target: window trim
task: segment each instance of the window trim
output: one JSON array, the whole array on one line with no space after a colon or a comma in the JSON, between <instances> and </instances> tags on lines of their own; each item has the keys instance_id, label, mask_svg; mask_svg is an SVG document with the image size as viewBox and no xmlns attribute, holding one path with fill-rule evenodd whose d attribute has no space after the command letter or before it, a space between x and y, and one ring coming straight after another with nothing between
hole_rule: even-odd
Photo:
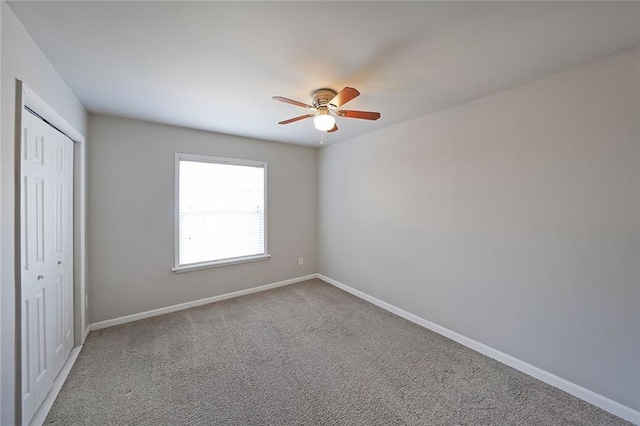
<instances>
[{"instance_id":1,"label":"window trim","mask_svg":"<svg viewBox=\"0 0 640 426\"><path fill-rule=\"evenodd\" d=\"M175 153L174 172L174 266L171 270L176 273L219 267L257 261L266 260L271 257L268 250L268 230L267 226L268 222L268 198L267 194L268 184L268 166L266 161L261 161L249 160L183 153ZM180 212L179 207L180 195L179 191L180 185L180 161L188 161L256 167L264 168L264 253L245 256L222 259L201 262L181 265L179 257L180 250L179 243L179 222Z\"/></svg>"}]
</instances>

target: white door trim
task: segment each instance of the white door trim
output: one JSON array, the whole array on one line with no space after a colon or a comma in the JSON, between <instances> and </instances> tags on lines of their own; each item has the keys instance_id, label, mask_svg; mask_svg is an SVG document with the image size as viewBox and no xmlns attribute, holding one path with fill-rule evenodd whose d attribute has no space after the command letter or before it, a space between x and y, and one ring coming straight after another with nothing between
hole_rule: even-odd
<instances>
[{"instance_id":1,"label":"white door trim","mask_svg":"<svg viewBox=\"0 0 640 426\"><path fill-rule=\"evenodd\" d=\"M74 285L74 347L82 346L86 337L86 244L86 146L84 136L70 124L21 80L17 80L16 93L16 179L15 228L16 236L20 235L22 215L20 197L22 186L22 169L20 160L22 155L22 130L23 116L27 107L71 139L74 143L74 159L73 206L74 214L73 249L74 269L73 273ZM17 424L22 424L22 356L21 352L22 346L22 324L21 320L16 323L17 342L15 386L16 390L16 416ZM22 242L19 236L15 241L15 277L17 288L21 288ZM21 318L21 291L16 291L16 318Z\"/></svg>"}]
</instances>

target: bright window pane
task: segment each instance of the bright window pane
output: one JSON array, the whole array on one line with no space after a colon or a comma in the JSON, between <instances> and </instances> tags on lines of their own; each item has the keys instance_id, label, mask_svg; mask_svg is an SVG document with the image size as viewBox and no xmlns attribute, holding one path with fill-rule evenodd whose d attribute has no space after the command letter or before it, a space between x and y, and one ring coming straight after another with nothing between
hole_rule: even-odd
<instances>
[{"instance_id":1,"label":"bright window pane","mask_svg":"<svg viewBox=\"0 0 640 426\"><path fill-rule=\"evenodd\" d=\"M179 264L184 265L261 254L265 254L264 225L265 205L264 182L264 168L251 166L180 160L179 167Z\"/></svg>"}]
</instances>

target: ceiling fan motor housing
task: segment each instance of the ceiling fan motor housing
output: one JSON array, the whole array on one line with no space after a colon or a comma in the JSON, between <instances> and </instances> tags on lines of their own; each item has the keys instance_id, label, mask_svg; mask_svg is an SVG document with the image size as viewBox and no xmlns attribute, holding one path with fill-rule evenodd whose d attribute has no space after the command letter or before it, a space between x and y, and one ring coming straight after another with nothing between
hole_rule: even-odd
<instances>
[{"instance_id":1,"label":"ceiling fan motor housing","mask_svg":"<svg viewBox=\"0 0 640 426\"><path fill-rule=\"evenodd\" d=\"M314 107L319 109L322 107L328 107L332 109L336 107L331 108L329 102L338 94L335 90L327 88L320 88L322 89L315 90L312 94L313 103Z\"/></svg>"}]
</instances>

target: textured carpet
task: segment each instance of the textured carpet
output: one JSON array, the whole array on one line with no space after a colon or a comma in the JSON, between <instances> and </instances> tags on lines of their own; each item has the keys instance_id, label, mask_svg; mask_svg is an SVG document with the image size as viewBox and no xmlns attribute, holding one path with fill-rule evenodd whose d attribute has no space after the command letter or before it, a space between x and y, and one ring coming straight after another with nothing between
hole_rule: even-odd
<instances>
[{"instance_id":1,"label":"textured carpet","mask_svg":"<svg viewBox=\"0 0 640 426\"><path fill-rule=\"evenodd\" d=\"M318 280L306 282L102 330L92 332L45 422L57 425L300 425L304 424L351 425L496 425L622 425L627 423L593 406Z\"/></svg>"}]
</instances>

